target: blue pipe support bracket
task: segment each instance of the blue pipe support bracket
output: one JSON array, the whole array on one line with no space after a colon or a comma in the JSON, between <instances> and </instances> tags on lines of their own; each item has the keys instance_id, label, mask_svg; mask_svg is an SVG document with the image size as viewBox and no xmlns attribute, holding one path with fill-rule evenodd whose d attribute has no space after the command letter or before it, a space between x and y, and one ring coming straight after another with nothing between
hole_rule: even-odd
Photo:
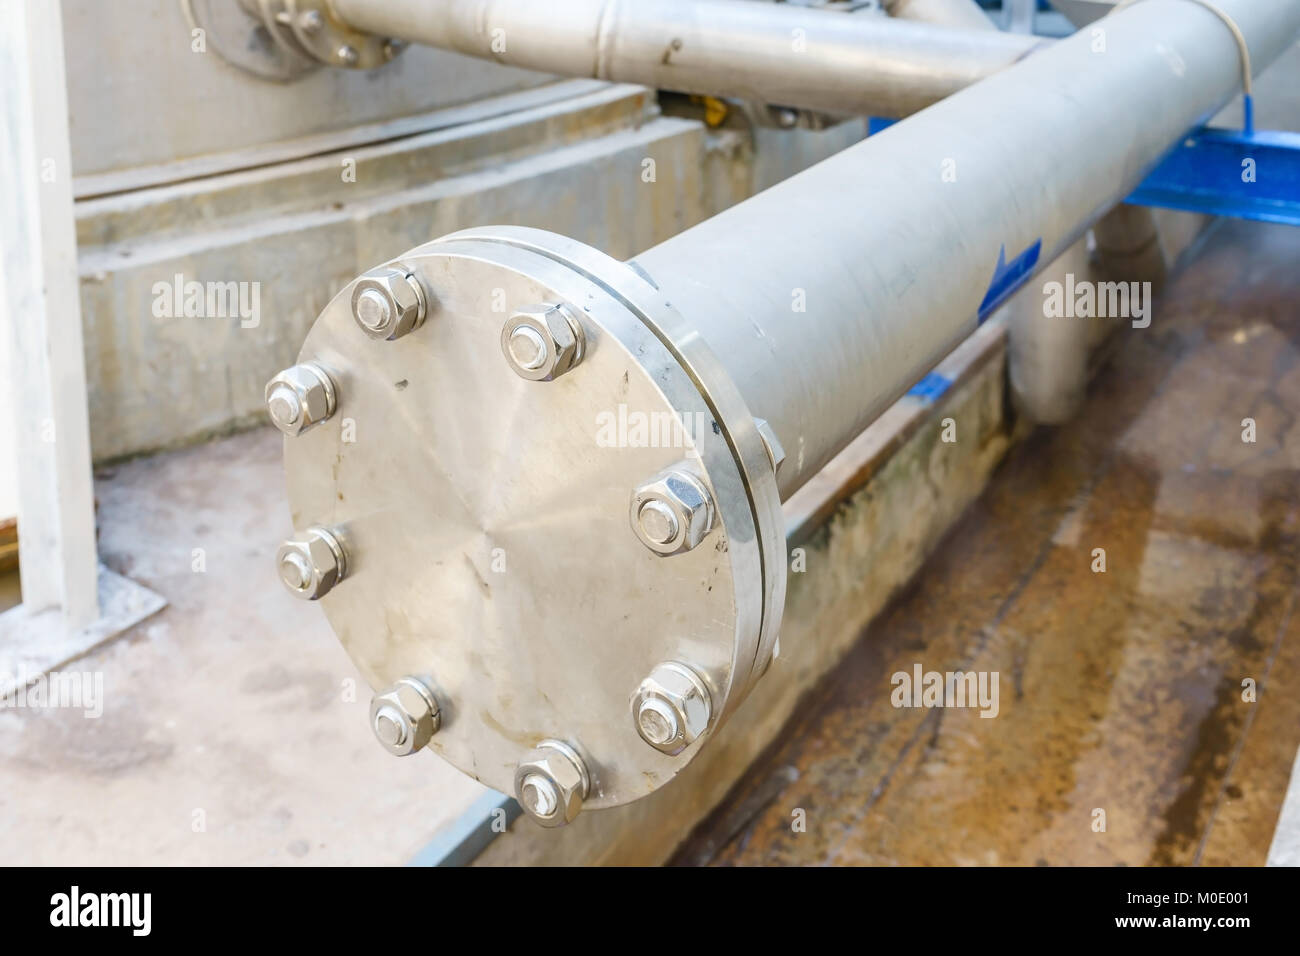
<instances>
[{"instance_id":1,"label":"blue pipe support bracket","mask_svg":"<svg viewBox=\"0 0 1300 956\"><path fill-rule=\"evenodd\" d=\"M1263 131L1251 134L1206 126L1184 139L1128 198L1128 203L1300 226L1300 133Z\"/></svg>"}]
</instances>

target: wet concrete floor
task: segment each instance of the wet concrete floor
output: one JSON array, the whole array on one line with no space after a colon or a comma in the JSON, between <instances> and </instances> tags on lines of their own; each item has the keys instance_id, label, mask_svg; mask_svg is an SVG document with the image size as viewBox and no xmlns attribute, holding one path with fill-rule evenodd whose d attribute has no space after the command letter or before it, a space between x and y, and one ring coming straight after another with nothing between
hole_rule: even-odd
<instances>
[{"instance_id":1,"label":"wet concrete floor","mask_svg":"<svg viewBox=\"0 0 1300 956\"><path fill-rule=\"evenodd\" d=\"M872 624L851 656L811 697L779 742L685 845L677 861L728 864L1085 864L1108 865L1263 864L1300 740L1300 614L1296 613L1300 507L1300 228L1221 222L1194 250L1155 306L1151 328L1121 330L1115 355L1097 377L1082 415L1067 427L1038 430L1012 452L987 489L905 594ZM997 716L983 717L979 707L896 707L891 700L919 665L922 672L983 672L989 692L997 675Z\"/></svg>"}]
</instances>

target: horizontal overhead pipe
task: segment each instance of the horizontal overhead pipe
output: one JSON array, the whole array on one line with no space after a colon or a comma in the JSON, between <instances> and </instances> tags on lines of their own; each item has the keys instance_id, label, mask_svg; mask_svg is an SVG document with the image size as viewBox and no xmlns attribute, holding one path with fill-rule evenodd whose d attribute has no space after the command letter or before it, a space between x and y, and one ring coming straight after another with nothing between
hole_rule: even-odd
<instances>
[{"instance_id":1,"label":"horizontal overhead pipe","mask_svg":"<svg viewBox=\"0 0 1300 956\"><path fill-rule=\"evenodd\" d=\"M332 0L332 12L354 29L486 58L503 64L563 75L635 83L675 91L741 98L776 105L837 112L902 116L911 114L1019 60L1042 42L1033 38L996 32L979 33L891 19L870 13L855 14L744 0L565 0L561 3L511 0Z\"/></svg>"},{"instance_id":2,"label":"horizontal overhead pipe","mask_svg":"<svg viewBox=\"0 0 1300 956\"><path fill-rule=\"evenodd\" d=\"M1099 29L1066 39L636 257L722 360L756 416L768 420L790 455L779 477L783 496L794 491L852 439L1038 266L1053 262L1101 216L1133 190L1181 136L1223 107L1242 88L1241 50L1221 18L1194 0L1144 0L1104 20ZM1300 32L1300 0L1216 0L1245 36L1257 72L1277 58Z\"/></svg>"}]
</instances>

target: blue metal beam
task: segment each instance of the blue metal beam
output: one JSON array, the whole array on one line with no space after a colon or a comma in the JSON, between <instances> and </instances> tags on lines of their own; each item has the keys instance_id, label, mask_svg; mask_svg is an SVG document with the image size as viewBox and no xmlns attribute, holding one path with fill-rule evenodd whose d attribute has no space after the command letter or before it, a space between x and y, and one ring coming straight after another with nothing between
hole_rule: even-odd
<instances>
[{"instance_id":1,"label":"blue metal beam","mask_svg":"<svg viewBox=\"0 0 1300 956\"><path fill-rule=\"evenodd\" d=\"M1251 134L1207 126L1185 138L1128 199L1130 203L1300 226L1300 133L1262 131Z\"/></svg>"}]
</instances>

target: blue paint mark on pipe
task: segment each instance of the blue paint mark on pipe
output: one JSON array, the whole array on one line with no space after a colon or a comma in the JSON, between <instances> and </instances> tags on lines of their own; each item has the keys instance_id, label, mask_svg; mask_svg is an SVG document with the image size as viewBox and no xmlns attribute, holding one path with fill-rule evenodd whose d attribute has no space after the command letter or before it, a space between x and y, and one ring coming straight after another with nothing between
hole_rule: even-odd
<instances>
[{"instance_id":1,"label":"blue paint mark on pipe","mask_svg":"<svg viewBox=\"0 0 1300 956\"><path fill-rule=\"evenodd\" d=\"M930 372L919 381L905 394L931 404L938 400L952 385L952 381L946 377L936 372Z\"/></svg>"},{"instance_id":2,"label":"blue paint mark on pipe","mask_svg":"<svg viewBox=\"0 0 1300 956\"><path fill-rule=\"evenodd\" d=\"M868 117L868 136L874 135L891 126L898 122L896 119L883 117L873 117Z\"/></svg>"},{"instance_id":3,"label":"blue paint mark on pipe","mask_svg":"<svg viewBox=\"0 0 1300 956\"><path fill-rule=\"evenodd\" d=\"M990 285L980 306L977 321L981 324L1022 285L1032 274L1038 263L1041 254L1042 242L1041 237L1011 260L1007 261L1005 243L1001 248Z\"/></svg>"},{"instance_id":4,"label":"blue paint mark on pipe","mask_svg":"<svg viewBox=\"0 0 1300 956\"><path fill-rule=\"evenodd\" d=\"M1041 237L1009 262L1006 258L1006 246L1001 248L991 283L978 311L978 323L982 324L1000 305L1024 284L1033 273L1039 261L1042 250ZM868 136L875 135L899 121L882 117L870 117L868 121Z\"/></svg>"}]
</instances>

